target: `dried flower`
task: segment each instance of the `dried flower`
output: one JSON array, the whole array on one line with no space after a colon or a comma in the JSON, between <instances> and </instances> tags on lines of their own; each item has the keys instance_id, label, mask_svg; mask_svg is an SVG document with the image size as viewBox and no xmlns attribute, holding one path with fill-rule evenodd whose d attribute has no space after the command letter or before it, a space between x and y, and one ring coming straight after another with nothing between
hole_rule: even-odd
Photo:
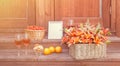
<instances>
[{"instance_id":1,"label":"dried flower","mask_svg":"<svg viewBox=\"0 0 120 66\"><path fill-rule=\"evenodd\" d=\"M64 30L65 34L62 39L62 43L64 44L68 44L68 46L72 45L73 44L102 44L106 42L110 42L107 37L107 36L111 34L108 28L106 28L106 29L101 27L100 23L99 23L95 26L96 25L91 25L89 21L89 19L85 24L81 24L76 26L70 26L65 28Z\"/></svg>"}]
</instances>

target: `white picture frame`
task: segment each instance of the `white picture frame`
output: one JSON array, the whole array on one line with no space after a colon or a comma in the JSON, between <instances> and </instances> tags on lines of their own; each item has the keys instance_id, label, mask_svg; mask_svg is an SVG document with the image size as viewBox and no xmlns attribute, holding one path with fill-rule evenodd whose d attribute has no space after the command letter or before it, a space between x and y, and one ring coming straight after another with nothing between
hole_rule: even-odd
<instances>
[{"instance_id":1,"label":"white picture frame","mask_svg":"<svg viewBox=\"0 0 120 66\"><path fill-rule=\"evenodd\" d=\"M63 21L49 21L48 26L48 39L61 39L63 36Z\"/></svg>"}]
</instances>

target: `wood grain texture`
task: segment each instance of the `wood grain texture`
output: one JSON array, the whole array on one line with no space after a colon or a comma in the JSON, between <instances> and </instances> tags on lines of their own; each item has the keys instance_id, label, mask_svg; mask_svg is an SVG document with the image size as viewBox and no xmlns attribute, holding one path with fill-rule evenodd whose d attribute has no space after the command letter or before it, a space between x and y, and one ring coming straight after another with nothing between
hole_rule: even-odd
<instances>
[{"instance_id":1,"label":"wood grain texture","mask_svg":"<svg viewBox=\"0 0 120 66\"><path fill-rule=\"evenodd\" d=\"M95 22L95 24L99 22L105 27L110 28L110 13L109 11L110 7L109 9L110 5L110 0L103 0L101 1L102 3L101 2L100 4L100 0L89 0L91 1L87 0L55 0L55 20L63 20L66 26L70 19L73 19L75 24L87 22L86 21L88 17L91 21L92 20L93 25ZM102 11L100 10L101 8L102 10ZM99 5L102 4L101 6Z\"/></svg>"},{"instance_id":2,"label":"wood grain texture","mask_svg":"<svg viewBox=\"0 0 120 66\"><path fill-rule=\"evenodd\" d=\"M75 24L77 24L87 22L85 21L89 18L92 22L92 23L96 23L95 24L99 22L105 27L111 28L110 27L110 14L109 10L110 4L110 0L90 0L91 1L87 0L36 0L36 25L39 25L45 27L47 30L48 26L48 21L53 20L57 20L55 21L62 20L64 21L64 25L68 25L69 24L69 20L72 19L73 19ZM102 4L100 7L100 1L102 2ZM99 10L102 9L102 12ZM103 8L100 8L101 6ZM102 17L100 16L103 15Z\"/></svg>"},{"instance_id":3,"label":"wood grain texture","mask_svg":"<svg viewBox=\"0 0 120 66\"><path fill-rule=\"evenodd\" d=\"M58 20L63 19L61 18L70 17L68 18L73 17L99 17L99 0L90 0L92 1L86 0L55 0L55 19Z\"/></svg>"},{"instance_id":4,"label":"wood grain texture","mask_svg":"<svg viewBox=\"0 0 120 66\"><path fill-rule=\"evenodd\" d=\"M27 26L33 24L31 25L35 24L35 1L33 0L11 0L13 1L9 0L0 0L0 29L11 29L12 30L13 28L13 32L15 32L14 29L15 28L19 30L20 29L22 29L26 27ZM5 32L8 30L3 30L1 31L0 32L4 32L5 31Z\"/></svg>"},{"instance_id":5,"label":"wood grain texture","mask_svg":"<svg viewBox=\"0 0 120 66\"><path fill-rule=\"evenodd\" d=\"M43 22L44 24L45 22L45 1L43 0L36 0L36 25L41 25L39 26L43 25L44 26Z\"/></svg>"},{"instance_id":6,"label":"wood grain texture","mask_svg":"<svg viewBox=\"0 0 120 66\"><path fill-rule=\"evenodd\" d=\"M110 12L110 8L111 0L102 0L102 14L103 24L105 28L111 28L111 25L113 29L115 27L114 24L110 24L112 23L110 19L111 17ZM113 30L112 28L111 30Z\"/></svg>"},{"instance_id":7,"label":"wood grain texture","mask_svg":"<svg viewBox=\"0 0 120 66\"><path fill-rule=\"evenodd\" d=\"M20 19L24 18L23 19L27 18L26 15L27 17L26 11L28 7L27 4L28 3L27 0L22 0L24 1L18 0L13 0L15 1L7 0L0 0L0 9L1 7L0 12L1 16L0 14L0 19L4 19L2 18L7 19L9 19L20 18L18 19L22 18ZM21 6L21 4L22 4L22 5Z\"/></svg>"},{"instance_id":8,"label":"wood grain texture","mask_svg":"<svg viewBox=\"0 0 120 66\"><path fill-rule=\"evenodd\" d=\"M17 62L0 62L1 66L119 66L120 64L119 62L81 62L83 61L79 62L75 62L77 61L71 62L19 62L15 61Z\"/></svg>"},{"instance_id":9,"label":"wood grain texture","mask_svg":"<svg viewBox=\"0 0 120 66\"><path fill-rule=\"evenodd\" d=\"M22 45L21 53L22 53L20 57L17 57L16 55L17 49L14 43L13 44L14 39L14 35L16 34L12 34L8 33L8 34L3 33L5 34L0 34L0 61L0 66L68 66L66 65L71 66L120 66L120 52L119 48L120 44L120 38L116 37L111 37L111 39L112 43L107 46L107 57L105 58L96 59L86 60L74 60L68 53L68 48L66 48L66 47L62 45L62 49L63 47L64 49L63 53L60 54L54 53L50 55L45 56L45 55L40 56L38 61L37 59L36 61L36 56L34 54L33 50L32 50L34 43L31 43L30 47L27 49L29 49L28 52L29 55L28 56L24 55L24 51L25 47L23 46ZM60 45L60 40L52 40L44 39L43 41L44 42L40 44L44 45L44 47L55 46Z\"/></svg>"},{"instance_id":10,"label":"wood grain texture","mask_svg":"<svg viewBox=\"0 0 120 66\"><path fill-rule=\"evenodd\" d=\"M92 24L97 24L98 22L102 23L102 19L100 18L99 3L100 5L99 0L90 0L92 1L86 0L55 0L55 20L63 20L64 24L63 22L64 26L69 25L69 20L73 19L72 20L74 21L74 25L77 25L81 23L85 23L87 20L89 18Z\"/></svg>"},{"instance_id":11,"label":"wood grain texture","mask_svg":"<svg viewBox=\"0 0 120 66\"><path fill-rule=\"evenodd\" d=\"M54 0L36 0L36 25L42 26L46 28L47 30L48 25L48 21L53 21L54 19Z\"/></svg>"},{"instance_id":12,"label":"wood grain texture","mask_svg":"<svg viewBox=\"0 0 120 66\"><path fill-rule=\"evenodd\" d=\"M62 53L58 54L55 53L50 55L44 55L38 56L40 57L36 59L36 57L33 51L31 50L29 53L28 51L29 55L27 56L24 55L24 50L21 50L21 54L22 53L20 57L17 57L16 54L17 51L15 50L0 50L0 62L1 66L22 66L20 65L25 66L42 66L40 65L45 66L67 66L65 65L74 66L102 66L100 65L105 66L107 65L112 66L119 66L120 64L120 53L108 53L108 56L105 58L94 59L80 60L76 60L71 57L68 53L69 52L64 50Z\"/></svg>"},{"instance_id":13,"label":"wood grain texture","mask_svg":"<svg viewBox=\"0 0 120 66\"><path fill-rule=\"evenodd\" d=\"M120 37L120 8L119 10L120 6L120 0L115 0L116 2L116 35Z\"/></svg>"},{"instance_id":14,"label":"wood grain texture","mask_svg":"<svg viewBox=\"0 0 120 66\"><path fill-rule=\"evenodd\" d=\"M117 16L116 11L117 11L116 8L117 5L116 0L111 0L111 30L112 32L116 32L116 16L117 18L116 14Z\"/></svg>"},{"instance_id":15,"label":"wood grain texture","mask_svg":"<svg viewBox=\"0 0 120 66\"><path fill-rule=\"evenodd\" d=\"M98 16L100 16L99 13L99 0L94 0L90 1L88 0L81 1L83 0L36 0L36 25L42 26L46 28L47 30L48 26L48 21L55 20L62 20L66 23L63 24L65 24L70 20L68 19L73 19L76 23L77 24L81 22L81 21L85 22L87 18L89 18L93 21L96 21L97 19L97 22L94 22L95 24L99 22L102 22L102 19Z\"/></svg>"},{"instance_id":16,"label":"wood grain texture","mask_svg":"<svg viewBox=\"0 0 120 66\"><path fill-rule=\"evenodd\" d=\"M33 50L32 49L28 49L28 55L27 56L23 53L25 53L25 49L21 49L20 51L20 55L22 56L17 56L17 49L3 49L5 50L0 50L0 62L3 61L9 61L16 62L14 61L23 62L29 61L28 62L30 61L35 62L33 61L46 62L44 61L49 62L49 61L52 62L75 62L73 61L78 62L76 61L81 62L81 61L88 62L118 62L116 61L120 62L120 53L118 52L109 52L107 53L107 57L103 58L91 59L77 60L70 56L68 52L68 49L63 49L62 53L53 53L49 55L44 55L42 52L41 56L37 57L36 56Z\"/></svg>"},{"instance_id":17,"label":"wood grain texture","mask_svg":"<svg viewBox=\"0 0 120 66\"><path fill-rule=\"evenodd\" d=\"M35 0L16 0L12 1L8 0L0 0L0 18L0 27L2 31L0 32L8 32L8 28L12 30L13 32L15 31L11 29L15 29L15 28L21 31L21 29L25 28L28 25L37 25L45 27L47 30L48 26L48 21L53 20L63 20L65 22L69 22L70 19L73 19L76 25L77 24L83 22L85 22L87 18L89 18L94 21L97 21L93 23L101 22L105 27L111 27L109 26L112 25L112 30L115 29L114 26L113 21L110 25L109 15L109 10L110 0L102 0L103 2L103 18L99 17L101 15L99 14L100 10L99 6L100 4L100 0L68 0ZM36 15L35 13L36 10ZM22 2L22 6L21 4ZM3 30L4 29L6 30Z\"/></svg>"}]
</instances>

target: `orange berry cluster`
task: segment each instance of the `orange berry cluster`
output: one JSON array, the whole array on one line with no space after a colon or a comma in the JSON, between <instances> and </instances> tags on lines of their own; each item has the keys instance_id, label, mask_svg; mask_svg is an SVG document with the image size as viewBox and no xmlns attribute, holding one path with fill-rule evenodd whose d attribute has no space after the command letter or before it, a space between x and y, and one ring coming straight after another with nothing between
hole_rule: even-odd
<instances>
[{"instance_id":1,"label":"orange berry cluster","mask_svg":"<svg viewBox=\"0 0 120 66\"><path fill-rule=\"evenodd\" d=\"M32 30L44 30L44 27L38 26L34 26L36 25L32 26L27 26L27 29Z\"/></svg>"}]
</instances>

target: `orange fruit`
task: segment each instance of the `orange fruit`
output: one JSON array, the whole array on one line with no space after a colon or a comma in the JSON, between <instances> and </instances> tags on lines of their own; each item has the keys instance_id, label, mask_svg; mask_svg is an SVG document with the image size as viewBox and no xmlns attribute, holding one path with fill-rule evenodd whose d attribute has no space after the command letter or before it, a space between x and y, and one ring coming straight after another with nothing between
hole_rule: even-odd
<instances>
[{"instance_id":1,"label":"orange fruit","mask_svg":"<svg viewBox=\"0 0 120 66\"><path fill-rule=\"evenodd\" d=\"M49 49L52 53L55 52L55 47L51 46L50 45Z\"/></svg>"},{"instance_id":2,"label":"orange fruit","mask_svg":"<svg viewBox=\"0 0 120 66\"><path fill-rule=\"evenodd\" d=\"M62 51L62 47L60 46L56 46L55 49L56 54L57 53L61 53Z\"/></svg>"},{"instance_id":3,"label":"orange fruit","mask_svg":"<svg viewBox=\"0 0 120 66\"><path fill-rule=\"evenodd\" d=\"M47 55L51 54L51 52L49 48L45 48L43 53L45 54L43 55Z\"/></svg>"}]
</instances>

